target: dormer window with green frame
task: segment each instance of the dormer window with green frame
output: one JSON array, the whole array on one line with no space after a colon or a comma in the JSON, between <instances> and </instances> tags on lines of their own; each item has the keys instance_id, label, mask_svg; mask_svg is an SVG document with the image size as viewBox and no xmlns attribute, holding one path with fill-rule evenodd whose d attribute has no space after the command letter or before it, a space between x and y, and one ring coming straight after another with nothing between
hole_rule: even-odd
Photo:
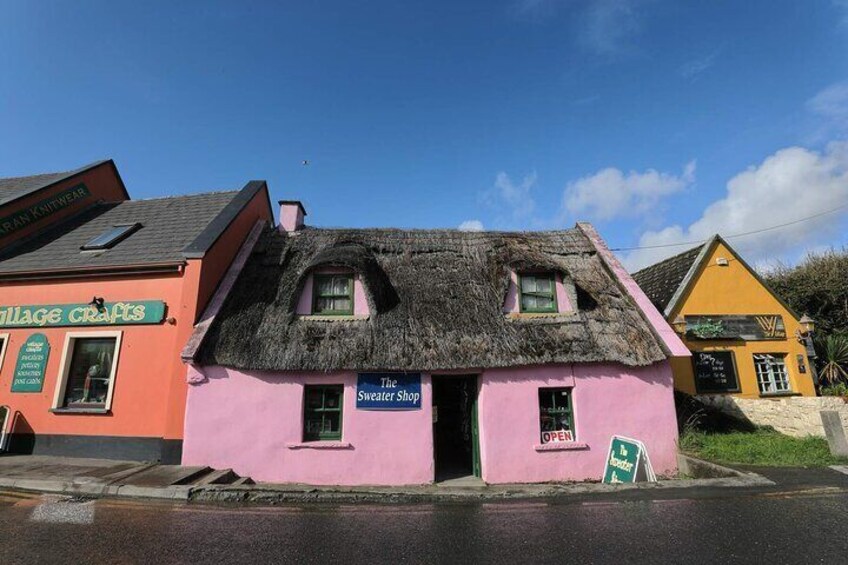
<instances>
[{"instance_id":1,"label":"dormer window with green frame","mask_svg":"<svg viewBox=\"0 0 848 565\"><path fill-rule=\"evenodd\" d=\"M352 273L315 273L313 280L313 301L312 314L317 315L354 315L354 277Z\"/></svg>"},{"instance_id":2,"label":"dormer window with green frame","mask_svg":"<svg viewBox=\"0 0 848 565\"><path fill-rule=\"evenodd\" d=\"M551 272L519 274L519 304L521 313L557 313L558 309L556 293L556 275Z\"/></svg>"}]
</instances>

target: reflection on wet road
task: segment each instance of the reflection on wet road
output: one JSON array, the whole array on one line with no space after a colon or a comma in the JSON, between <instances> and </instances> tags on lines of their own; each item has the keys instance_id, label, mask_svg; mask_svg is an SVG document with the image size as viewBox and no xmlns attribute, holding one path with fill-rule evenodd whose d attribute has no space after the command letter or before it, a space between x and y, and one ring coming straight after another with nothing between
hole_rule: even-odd
<instances>
[{"instance_id":1,"label":"reflection on wet road","mask_svg":"<svg viewBox=\"0 0 848 565\"><path fill-rule=\"evenodd\" d=\"M844 563L848 558L848 493L835 489L792 494L740 495L703 499L644 500L623 502L507 503L456 505L296 507L225 507L69 499L65 497L0 493L0 564L59 562L88 563L253 563L437 563L629 563L633 562L694 563Z\"/></svg>"}]
</instances>

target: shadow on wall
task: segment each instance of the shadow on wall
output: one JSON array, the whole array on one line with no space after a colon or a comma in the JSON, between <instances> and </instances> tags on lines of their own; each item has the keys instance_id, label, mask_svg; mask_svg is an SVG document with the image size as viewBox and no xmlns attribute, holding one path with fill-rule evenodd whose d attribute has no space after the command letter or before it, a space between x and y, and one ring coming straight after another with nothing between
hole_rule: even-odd
<instances>
[{"instance_id":1,"label":"shadow on wall","mask_svg":"<svg viewBox=\"0 0 848 565\"><path fill-rule=\"evenodd\" d=\"M746 417L735 417L714 407L705 404L688 394L675 389L674 394L679 434L688 431L723 432L732 432L736 431L747 432L754 432L758 427Z\"/></svg>"},{"instance_id":2,"label":"shadow on wall","mask_svg":"<svg viewBox=\"0 0 848 565\"><path fill-rule=\"evenodd\" d=\"M21 412L16 411L10 430L10 437L7 451L11 453L26 454L32 454L34 449L35 441L35 433L33 429Z\"/></svg>"}]
</instances>

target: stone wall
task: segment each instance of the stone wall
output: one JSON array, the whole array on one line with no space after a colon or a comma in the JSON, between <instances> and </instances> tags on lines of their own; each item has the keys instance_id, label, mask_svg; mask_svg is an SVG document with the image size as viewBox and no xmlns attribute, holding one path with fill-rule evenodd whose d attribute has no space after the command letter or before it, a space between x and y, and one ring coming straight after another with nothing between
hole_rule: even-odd
<instances>
[{"instance_id":1,"label":"stone wall","mask_svg":"<svg viewBox=\"0 0 848 565\"><path fill-rule=\"evenodd\" d=\"M848 428L848 405L840 397L793 397L766 399L745 399L724 395L701 395L695 397L705 404L716 408L734 417L749 421L758 426L770 426L782 433L795 437L804 437L810 435L826 437L820 413L823 409L839 412L844 428Z\"/></svg>"}]
</instances>

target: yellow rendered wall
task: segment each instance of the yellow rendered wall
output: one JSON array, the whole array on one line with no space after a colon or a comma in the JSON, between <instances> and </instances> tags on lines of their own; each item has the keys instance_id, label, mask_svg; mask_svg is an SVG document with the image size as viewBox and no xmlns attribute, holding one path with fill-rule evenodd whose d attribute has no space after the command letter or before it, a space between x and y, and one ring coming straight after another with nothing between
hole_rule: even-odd
<instances>
[{"instance_id":1,"label":"yellow rendered wall","mask_svg":"<svg viewBox=\"0 0 848 565\"><path fill-rule=\"evenodd\" d=\"M719 242L714 248L695 276L695 282L667 319L672 322L679 315L754 315L777 314L782 316L786 330L787 338L783 340L753 341L717 341L683 340L691 351L730 350L734 352L741 392L733 395L746 398L760 398L753 359L753 353L786 353L785 363L793 392L815 397L815 392L810 365L804 345L794 337L799 327L798 321L757 279L736 257L729 249ZM696 394L692 367L690 358L673 358L672 365L676 389L692 394ZM799 373L797 354L803 355L807 373ZM728 266L719 266L715 260L720 257L728 259Z\"/></svg>"}]
</instances>

